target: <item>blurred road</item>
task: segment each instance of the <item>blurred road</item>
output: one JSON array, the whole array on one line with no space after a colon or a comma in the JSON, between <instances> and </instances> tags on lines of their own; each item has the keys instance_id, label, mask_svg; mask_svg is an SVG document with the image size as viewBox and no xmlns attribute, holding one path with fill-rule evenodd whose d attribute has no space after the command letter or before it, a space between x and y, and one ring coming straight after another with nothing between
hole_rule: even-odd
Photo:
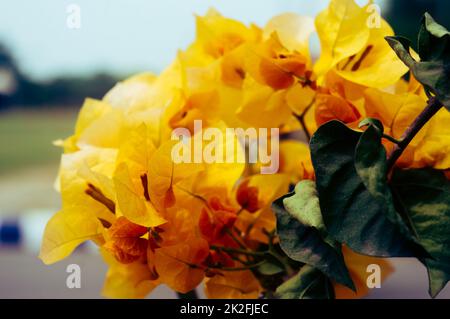
<instances>
[{"instance_id":1,"label":"blurred road","mask_svg":"<svg viewBox=\"0 0 450 319\"><path fill-rule=\"evenodd\" d=\"M44 265L36 256L23 250L7 249L0 249L0 298L101 298L100 294L106 270L106 266L102 261L100 256L88 251L76 253L59 263L49 266ZM428 284L426 270L420 263L412 259L403 259L395 258L394 261L397 271L383 283L381 289L373 289L367 297L376 299L385 298L389 299L406 298L420 299L429 297L427 291ZM73 263L78 264L81 269L81 289L70 289L66 287L66 266ZM160 299L167 298L176 298L176 294L164 286L160 286L147 297ZM448 286L437 298L450 298L450 287ZM200 290L199 295L203 296Z\"/></svg>"},{"instance_id":2,"label":"blurred road","mask_svg":"<svg viewBox=\"0 0 450 319\"><path fill-rule=\"evenodd\" d=\"M75 253L70 257L59 263L49 266L44 265L36 256L21 250L0 248L0 298L41 298L45 299L74 298L101 298L101 291L107 267L102 261L100 256L93 255L92 253ZM66 279L68 275L66 269L68 264L78 264L81 269L81 288L68 289L66 285ZM176 298L176 294L166 287L160 286L148 297L157 299L168 298Z\"/></svg>"}]
</instances>

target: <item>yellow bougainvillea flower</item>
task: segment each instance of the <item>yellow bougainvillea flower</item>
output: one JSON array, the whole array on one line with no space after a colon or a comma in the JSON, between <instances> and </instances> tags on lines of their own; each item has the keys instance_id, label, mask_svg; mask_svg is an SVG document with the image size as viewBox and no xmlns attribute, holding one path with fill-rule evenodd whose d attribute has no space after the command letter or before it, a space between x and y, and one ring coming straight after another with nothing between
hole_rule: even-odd
<instances>
[{"instance_id":1,"label":"yellow bougainvillea flower","mask_svg":"<svg viewBox=\"0 0 450 319\"><path fill-rule=\"evenodd\" d=\"M221 194L221 190L230 191L243 174L246 167L244 147L238 136L231 134L227 134L225 126L220 127L216 127L216 132L224 135L221 136L225 136L226 141L216 140L217 143L213 143L219 153L222 151L223 155L223 161L209 163L205 163L204 170L200 172L194 183L192 184L191 188L194 193L203 194L208 194L212 192L218 192L215 194ZM202 140L204 153L207 151L207 145L212 142L208 140Z\"/></svg>"},{"instance_id":2,"label":"yellow bougainvillea flower","mask_svg":"<svg viewBox=\"0 0 450 319\"><path fill-rule=\"evenodd\" d=\"M428 129L422 140L417 147L416 151L414 154L414 161L411 167L433 167L437 169L441 169L446 170L450 168L450 115L448 111L442 109L430 120Z\"/></svg>"},{"instance_id":3,"label":"yellow bougainvillea flower","mask_svg":"<svg viewBox=\"0 0 450 319\"><path fill-rule=\"evenodd\" d=\"M379 258L357 254L344 245L342 248L345 262L349 270L350 275L355 285L357 291L356 293L347 287L339 284L334 284L335 295L337 299L349 299L360 298L368 294L369 290L366 280L368 275L367 266L374 264L378 265L380 268L381 281L383 281L394 271L394 267L389 262L387 258Z\"/></svg>"},{"instance_id":4,"label":"yellow bougainvillea flower","mask_svg":"<svg viewBox=\"0 0 450 319\"><path fill-rule=\"evenodd\" d=\"M310 154L309 147L306 143L293 140L285 140L280 142L280 167L279 172L286 175L290 177L290 184L296 185L300 180L307 179L314 179L314 168L313 168Z\"/></svg>"},{"instance_id":5,"label":"yellow bougainvillea flower","mask_svg":"<svg viewBox=\"0 0 450 319\"><path fill-rule=\"evenodd\" d=\"M219 111L219 95L217 91L213 90L191 94L190 96L181 98L179 105L171 104L176 107L176 112L171 109L167 109L167 113L174 112L174 114L170 117L169 124L171 128L176 129L174 128L184 127L188 129L194 134L194 120L201 120L206 126L210 126L220 119L217 115Z\"/></svg>"},{"instance_id":6,"label":"yellow bougainvillea flower","mask_svg":"<svg viewBox=\"0 0 450 319\"><path fill-rule=\"evenodd\" d=\"M303 54L307 57L309 57L309 43L310 37L315 30L314 21L311 17L298 15L294 13L285 13L276 16L270 19L263 29L263 38L267 39L272 36L273 33L276 33L282 45L288 50L292 52L297 52Z\"/></svg>"},{"instance_id":7,"label":"yellow bougainvillea flower","mask_svg":"<svg viewBox=\"0 0 450 319\"><path fill-rule=\"evenodd\" d=\"M114 204L115 196L112 180L112 176L117 153L116 149L107 149L91 147L86 147L74 153L64 154L61 159L61 163L59 177L59 187L61 194L63 210L75 206L86 211L91 211L93 215L111 223L114 219L115 203Z\"/></svg>"},{"instance_id":8,"label":"yellow bougainvillea flower","mask_svg":"<svg viewBox=\"0 0 450 319\"><path fill-rule=\"evenodd\" d=\"M403 167L417 168L431 166L438 169L448 169L450 166L450 159L449 154L450 144L449 133L446 128L449 126L443 123L450 123L450 118L447 112L439 111L433 119L422 128L408 146L396 164ZM426 101L422 95L418 95L410 92L399 94L393 94L374 89L369 89L365 91L366 103L366 108L367 116L377 118L381 120L385 127L387 134L391 134L395 138L400 139L407 128L426 106Z\"/></svg>"},{"instance_id":9,"label":"yellow bougainvillea flower","mask_svg":"<svg viewBox=\"0 0 450 319\"><path fill-rule=\"evenodd\" d=\"M106 148L112 148L117 147L120 138L122 123L122 114L119 110L114 110L110 105L105 102L87 98L85 101L79 113L74 134L63 141L57 141L56 144L62 146L65 152L74 152L84 145L87 145ZM99 132L104 132L101 134L97 133Z\"/></svg>"},{"instance_id":10,"label":"yellow bougainvillea flower","mask_svg":"<svg viewBox=\"0 0 450 319\"><path fill-rule=\"evenodd\" d=\"M67 209L56 213L47 224L44 233L44 238L42 242L39 257L45 264L51 264L61 260L71 254L75 248L83 242L89 240L102 241L103 227L101 223L92 212L73 207L72 209Z\"/></svg>"},{"instance_id":11,"label":"yellow bougainvillea flower","mask_svg":"<svg viewBox=\"0 0 450 319\"><path fill-rule=\"evenodd\" d=\"M321 55L314 68L315 72L320 76L333 69L342 77L352 82L369 87L383 88L397 82L407 69L391 49L384 39L385 36L393 35L393 31L387 23L380 17L376 11L370 9L371 2L363 7L359 7L354 0L332 0L328 8L319 14L316 19L316 28L321 42Z\"/></svg>"},{"instance_id":12,"label":"yellow bougainvillea flower","mask_svg":"<svg viewBox=\"0 0 450 319\"><path fill-rule=\"evenodd\" d=\"M282 174L273 174L269 175L254 175L242 180L234 192L234 199L240 207L239 211L239 215L236 221L236 226L241 232L246 239L257 240L261 242L267 242L267 238L265 232L274 230L276 223L276 219L274 214L271 209L271 203L276 199L287 193L289 186L289 176Z\"/></svg>"},{"instance_id":13,"label":"yellow bougainvillea flower","mask_svg":"<svg viewBox=\"0 0 450 319\"><path fill-rule=\"evenodd\" d=\"M120 263L126 264L131 263L141 258L147 254L147 246L148 242L147 239L141 237L147 234L148 230L146 227L133 223L126 219L125 217L121 216L109 227L105 233L105 243L102 247L109 251L110 251Z\"/></svg>"},{"instance_id":14,"label":"yellow bougainvillea flower","mask_svg":"<svg viewBox=\"0 0 450 319\"><path fill-rule=\"evenodd\" d=\"M202 262L207 258L209 251L209 247L207 241L201 238L193 236L184 242L169 246L165 246L155 250L154 257L154 264L160 280L176 291L186 293L195 288L204 278L204 270L201 266Z\"/></svg>"},{"instance_id":15,"label":"yellow bougainvillea flower","mask_svg":"<svg viewBox=\"0 0 450 319\"><path fill-rule=\"evenodd\" d=\"M201 171L205 168L202 163L182 163L176 163L172 157L172 152L174 145L178 143L178 141L167 141L162 144L155 152L150 159L150 164L148 170L148 188L150 201L159 209L162 210L163 208L172 206L175 204L176 200L174 189L176 185L182 182L186 182L186 179L193 178Z\"/></svg>"},{"instance_id":16,"label":"yellow bougainvillea flower","mask_svg":"<svg viewBox=\"0 0 450 319\"><path fill-rule=\"evenodd\" d=\"M102 295L109 298L133 298L143 298L149 294L154 288L161 283L157 280L153 280L153 275L147 266L146 260L137 260L131 263L124 264L118 261L111 253L104 249L101 250L103 259L107 264L109 266L102 291Z\"/></svg>"},{"instance_id":17,"label":"yellow bougainvillea flower","mask_svg":"<svg viewBox=\"0 0 450 319\"><path fill-rule=\"evenodd\" d=\"M237 118L251 126L259 128L262 127L266 128L275 127L279 127L290 120L292 116L292 112L286 101L286 90L275 91L274 89L259 83L250 77L244 81L244 95L240 107L236 112Z\"/></svg>"},{"instance_id":18,"label":"yellow bougainvillea flower","mask_svg":"<svg viewBox=\"0 0 450 319\"><path fill-rule=\"evenodd\" d=\"M131 112L148 109L154 99L153 95L154 93L153 88L155 83L158 79L158 77L150 73L142 73L133 76L123 81L116 84L105 96L103 100L114 108L123 109Z\"/></svg>"},{"instance_id":19,"label":"yellow bougainvillea flower","mask_svg":"<svg viewBox=\"0 0 450 319\"><path fill-rule=\"evenodd\" d=\"M204 281L206 295L211 298L257 298L263 291L256 271L244 270L268 252L262 250L268 243L278 245L274 232L276 220L270 204L288 191L290 185L302 180L315 178L308 145L299 128L309 137L322 123L337 119L353 128L366 116L382 120L386 133L398 139L425 105L427 97L421 85L412 76L409 82L400 79L406 69L383 38L393 34L391 27L371 9L372 2L361 8L353 0L331 0L330 5L315 20L290 13L274 17L262 29L254 25L247 26L211 10L203 17L197 17L196 38L187 49L178 53L173 63L159 75L142 73L118 83L101 100L87 99L80 111L73 136L57 143L64 148L57 184L62 196L62 208L47 224L39 257L48 265L68 256L82 241L91 240L97 244L109 268L103 291L104 296L119 298L142 298L162 283L178 292L187 293ZM432 166L441 170L450 168L450 115L442 109L412 141L397 164L408 168ZM261 163L245 163L244 149L251 146L226 133L228 128L277 128L289 138L280 142L279 173L267 175L260 174ZM381 266L383 278L393 270L385 260L358 255L344 246L343 253L351 275L358 289L357 295L341 285L334 285L337 298L360 297L368 292L365 282L367 265L373 262ZM309 37L317 29L323 53L314 66L309 51ZM202 120L202 129L212 129L208 138L197 130L196 120ZM174 128L178 134L179 140L171 140ZM388 152L393 143L384 140ZM270 132L267 142L271 146Z\"/></svg>"},{"instance_id":20,"label":"yellow bougainvillea flower","mask_svg":"<svg viewBox=\"0 0 450 319\"><path fill-rule=\"evenodd\" d=\"M309 69L309 56L295 51L288 51L281 43L275 31L268 39L262 42L248 47L248 53L246 63L246 69L255 80L276 90L287 89L299 79L306 84L310 79L312 73Z\"/></svg>"},{"instance_id":21,"label":"yellow bougainvillea flower","mask_svg":"<svg viewBox=\"0 0 450 319\"><path fill-rule=\"evenodd\" d=\"M151 164L150 160L156 150L156 148L150 138L146 124L142 124L137 129L129 132L127 137L121 145L119 151L113 178L115 188L119 214L123 215L133 222L148 227L153 226L157 226L165 222L164 218L156 209L150 200L148 187L149 185L148 171ZM153 164L158 166L158 163Z\"/></svg>"},{"instance_id":22,"label":"yellow bougainvillea flower","mask_svg":"<svg viewBox=\"0 0 450 319\"><path fill-rule=\"evenodd\" d=\"M52 217L45 228L43 241L41 247L40 258L46 263L54 263L68 256L82 242L89 240L102 244L103 240L102 234L103 228L102 224L110 225L114 222L115 205L111 178L113 167L117 152L111 149L102 149L87 147L79 151L62 156L59 179L62 202L62 210Z\"/></svg>"},{"instance_id":23,"label":"yellow bougainvillea flower","mask_svg":"<svg viewBox=\"0 0 450 319\"><path fill-rule=\"evenodd\" d=\"M331 94L324 93L320 93L316 95L315 106L315 119L318 126L319 126L331 120L339 120L343 122L348 124L356 122L361 120L361 116L357 108L350 102L339 96Z\"/></svg>"},{"instance_id":24,"label":"yellow bougainvillea flower","mask_svg":"<svg viewBox=\"0 0 450 319\"><path fill-rule=\"evenodd\" d=\"M197 17L197 25L196 44L198 43L207 54L214 58L220 57L234 49L245 42L257 41L261 35L260 29L255 26L248 27L238 21L224 17L213 9L210 9L204 17Z\"/></svg>"},{"instance_id":25,"label":"yellow bougainvillea flower","mask_svg":"<svg viewBox=\"0 0 450 319\"><path fill-rule=\"evenodd\" d=\"M206 280L205 285L205 293L208 298L217 299L231 298L232 299L257 299L262 291L262 288L250 270L244 271L222 272Z\"/></svg>"},{"instance_id":26,"label":"yellow bougainvillea flower","mask_svg":"<svg viewBox=\"0 0 450 319\"><path fill-rule=\"evenodd\" d=\"M331 0L327 9L321 12L316 18L315 22L321 45L321 55L315 66L315 71L319 74L324 74L329 70L345 59L356 54L364 48L370 36L370 31L366 24L368 16L367 11L358 6L353 0Z\"/></svg>"}]
</instances>

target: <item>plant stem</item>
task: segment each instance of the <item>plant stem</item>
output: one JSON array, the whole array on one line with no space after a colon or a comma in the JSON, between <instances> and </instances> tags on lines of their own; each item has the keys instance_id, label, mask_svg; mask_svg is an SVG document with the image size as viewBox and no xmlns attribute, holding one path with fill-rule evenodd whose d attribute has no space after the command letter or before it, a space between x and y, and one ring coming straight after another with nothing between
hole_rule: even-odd
<instances>
[{"instance_id":1,"label":"plant stem","mask_svg":"<svg viewBox=\"0 0 450 319\"><path fill-rule=\"evenodd\" d=\"M275 237L275 229L271 231L270 232L265 229L263 229L263 233L267 236L269 241L268 244L268 253L273 257L276 259L284 266L287 273L289 275L293 273L293 271L291 267L288 262L286 262L284 257L277 253L273 242Z\"/></svg>"},{"instance_id":2,"label":"plant stem","mask_svg":"<svg viewBox=\"0 0 450 319\"><path fill-rule=\"evenodd\" d=\"M413 122L406 130L403 134L399 142L395 145L393 150L389 156L387 160L387 170L388 172L393 168L395 163L412 140L425 124L441 109L442 105L435 97L429 99L426 107Z\"/></svg>"},{"instance_id":3,"label":"plant stem","mask_svg":"<svg viewBox=\"0 0 450 319\"><path fill-rule=\"evenodd\" d=\"M384 138L390 141L395 144L399 144L400 142L400 141L391 136L387 135L388 134L383 134L383 138Z\"/></svg>"},{"instance_id":4,"label":"plant stem","mask_svg":"<svg viewBox=\"0 0 450 319\"><path fill-rule=\"evenodd\" d=\"M218 246L211 245L210 248L214 250L221 250L228 253L234 253L247 255L252 256L264 256L269 252L259 251L251 251L243 249L226 247Z\"/></svg>"},{"instance_id":5,"label":"plant stem","mask_svg":"<svg viewBox=\"0 0 450 319\"><path fill-rule=\"evenodd\" d=\"M233 240L240 246L240 248L244 249L247 247L234 235L236 234L233 234L232 230L228 228L225 228L225 231L232 239Z\"/></svg>"},{"instance_id":6,"label":"plant stem","mask_svg":"<svg viewBox=\"0 0 450 319\"><path fill-rule=\"evenodd\" d=\"M254 264L244 266L240 267L221 267L223 266L217 267L210 266L207 268L214 269L218 269L224 271L236 271L249 270L255 268L256 268L267 262L266 260L263 260Z\"/></svg>"},{"instance_id":7,"label":"plant stem","mask_svg":"<svg viewBox=\"0 0 450 319\"><path fill-rule=\"evenodd\" d=\"M311 139L311 135L308 130L306 126L306 124L304 120L304 115L305 113L301 114L303 115L295 115L295 116L300 124L306 137L308 141Z\"/></svg>"},{"instance_id":8,"label":"plant stem","mask_svg":"<svg viewBox=\"0 0 450 319\"><path fill-rule=\"evenodd\" d=\"M315 102L316 98L316 96L314 96L314 97L304 110L300 115L298 115L294 113L293 114L298 121L306 137L308 142L310 141L311 137L311 136L310 132L309 132L304 119L306 115L307 111L308 112Z\"/></svg>"}]
</instances>

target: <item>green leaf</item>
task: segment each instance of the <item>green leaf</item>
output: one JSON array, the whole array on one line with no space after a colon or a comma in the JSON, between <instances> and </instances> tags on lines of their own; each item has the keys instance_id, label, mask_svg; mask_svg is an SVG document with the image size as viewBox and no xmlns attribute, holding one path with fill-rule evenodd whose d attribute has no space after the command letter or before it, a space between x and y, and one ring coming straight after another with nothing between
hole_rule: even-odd
<instances>
[{"instance_id":1,"label":"green leaf","mask_svg":"<svg viewBox=\"0 0 450 319\"><path fill-rule=\"evenodd\" d=\"M275 296L282 299L334 299L334 289L329 279L318 270L308 265L304 265L296 275L285 282L276 289Z\"/></svg>"},{"instance_id":2,"label":"green leaf","mask_svg":"<svg viewBox=\"0 0 450 319\"><path fill-rule=\"evenodd\" d=\"M413 58L410 53L410 49L411 41L406 38L399 36L387 36L385 39L391 47L392 48L403 63L411 69L414 65L416 62Z\"/></svg>"},{"instance_id":3,"label":"green leaf","mask_svg":"<svg viewBox=\"0 0 450 319\"><path fill-rule=\"evenodd\" d=\"M372 125L363 133L351 130L344 123L337 121L330 121L319 128L312 138L310 144L312 160L316 176L316 184L319 195L321 211L326 228L331 237L346 245L356 252L371 256L386 257L427 256L426 252L413 238L393 207L392 196L386 184L386 156L384 148L381 143L381 132Z\"/></svg>"},{"instance_id":4,"label":"green leaf","mask_svg":"<svg viewBox=\"0 0 450 319\"><path fill-rule=\"evenodd\" d=\"M386 152L382 144L383 130L383 126L380 121L373 119L368 119L369 126L361 136L356 146L354 159L356 171L368 192L369 192L385 213L388 219L393 223L397 225L401 233L407 238L411 235L409 230L403 222L401 217L397 212L394 205L392 194L387 184L387 175Z\"/></svg>"},{"instance_id":5,"label":"green leaf","mask_svg":"<svg viewBox=\"0 0 450 319\"><path fill-rule=\"evenodd\" d=\"M358 125L359 129L360 128L367 126L373 126L380 131L381 136L382 135L384 131L384 127L381 121L377 119L373 118L365 118L365 119L361 121Z\"/></svg>"},{"instance_id":6,"label":"green leaf","mask_svg":"<svg viewBox=\"0 0 450 319\"><path fill-rule=\"evenodd\" d=\"M282 272L286 269L283 266L278 263L274 261L269 261L271 262L266 262L262 264L258 267L258 270L261 274L266 275L274 275Z\"/></svg>"},{"instance_id":7,"label":"green leaf","mask_svg":"<svg viewBox=\"0 0 450 319\"><path fill-rule=\"evenodd\" d=\"M421 27L420 27L418 39L418 52L420 57L422 61L439 61L443 59L450 59L448 55L448 49L449 33L447 29L441 25L440 25L432 18L430 14L426 13L422 19Z\"/></svg>"},{"instance_id":8,"label":"green leaf","mask_svg":"<svg viewBox=\"0 0 450 319\"><path fill-rule=\"evenodd\" d=\"M300 182L295 189L295 193L285 195L274 202L272 206L277 218L277 232L280 239L280 245L282 249L291 259L308 264L316 268L332 279L354 290L355 288L345 264L340 248L332 239L328 238L323 223L318 199L315 187L314 182L306 180Z\"/></svg>"},{"instance_id":9,"label":"green leaf","mask_svg":"<svg viewBox=\"0 0 450 319\"><path fill-rule=\"evenodd\" d=\"M326 233L325 227L320 210L319 200L317 195L317 191L315 186L315 182L310 180L302 180L295 186L294 195L284 198L283 203L286 210L301 223L306 226L314 227L320 231Z\"/></svg>"},{"instance_id":10,"label":"green leaf","mask_svg":"<svg viewBox=\"0 0 450 319\"><path fill-rule=\"evenodd\" d=\"M450 279L450 183L442 172L430 169L420 169L416 170L398 170L394 171L391 182L393 191L397 200L397 205L409 222L410 227L415 233L420 242L431 255L434 259L428 258L423 258L422 262L427 266L429 275L430 285L430 294L433 298L442 290Z\"/></svg>"},{"instance_id":11,"label":"green leaf","mask_svg":"<svg viewBox=\"0 0 450 319\"><path fill-rule=\"evenodd\" d=\"M403 62L408 66L415 77L427 90L431 91L446 108L450 111L450 34L444 26L437 24L429 14L425 14L422 20L421 26L419 31L418 42L420 62L414 60L409 51L410 43L407 39L400 37L385 37L389 44Z\"/></svg>"}]
</instances>

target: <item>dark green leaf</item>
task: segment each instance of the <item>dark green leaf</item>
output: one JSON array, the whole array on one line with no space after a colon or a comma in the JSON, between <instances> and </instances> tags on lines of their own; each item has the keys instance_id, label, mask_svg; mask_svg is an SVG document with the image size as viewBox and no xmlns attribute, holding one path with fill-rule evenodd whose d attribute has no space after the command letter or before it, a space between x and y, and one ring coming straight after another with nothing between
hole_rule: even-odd
<instances>
[{"instance_id":1,"label":"dark green leaf","mask_svg":"<svg viewBox=\"0 0 450 319\"><path fill-rule=\"evenodd\" d=\"M397 212L394 205L391 191L387 185L387 175L386 152L381 141L383 134L383 127L380 121L372 119L371 124L361 136L356 146L355 153L355 165L356 171L368 192L372 195L373 199L377 201L382 210L390 221L398 226L399 229L407 239L411 232L403 222L401 217Z\"/></svg>"},{"instance_id":2,"label":"dark green leaf","mask_svg":"<svg viewBox=\"0 0 450 319\"><path fill-rule=\"evenodd\" d=\"M446 28L439 24L426 12L422 20L421 27L420 27L418 39L418 52L420 57L422 61L441 61L442 59L446 60L450 59L450 56L448 56L449 44L449 33Z\"/></svg>"},{"instance_id":3,"label":"dark green leaf","mask_svg":"<svg viewBox=\"0 0 450 319\"><path fill-rule=\"evenodd\" d=\"M313 181L302 181L296 186L295 193L286 195L275 201L272 206L277 218L277 232L280 239L280 245L283 250L291 259L305 263L315 267L334 280L352 289L355 289L347 269L339 246L334 241L327 237L323 224L318 199Z\"/></svg>"},{"instance_id":4,"label":"dark green leaf","mask_svg":"<svg viewBox=\"0 0 450 319\"><path fill-rule=\"evenodd\" d=\"M329 279L318 270L308 265L304 265L296 275L285 282L277 288L275 294L278 298L285 299L334 299L334 289Z\"/></svg>"},{"instance_id":5,"label":"dark green leaf","mask_svg":"<svg viewBox=\"0 0 450 319\"><path fill-rule=\"evenodd\" d=\"M385 38L388 43L395 52L399 58L403 61L403 63L411 69L414 65L416 62L412 57L410 53L410 48L411 42L407 39L403 37L399 36L389 36Z\"/></svg>"},{"instance_id":6,"label":"dark green leaf","mask_svg":"<svg viewBox=\"0 0 450 319\"><path fill-rule=\"evenodd\" d=\"M384 127L381 121L377 119L373 118L366 118L360 122L358 126L360 128L367 126L373 126L379 130L381 135L384 131Z\"/></svg>"},{"instance_id":7,"label":"dark green leaf","mask_svg":"<svg viewBox=\"0 0 450 319\"><path fill-rule=\"evenodd\" d=\"M425 87L435 94L439 101L450 111L450 63L436 62L421 62L415 64L413 68L413 73L418 81L422 83Z\"/></svg>"},{"instance_id":8,"label":"dark green leaf","mask_svg":"<svg viewBox=\"0 0 450 319\"><path fill-rule=\"evenodd\" d=\"M386 160L385 151L381 143L381 133L371 125L364 133L353 131L340 121L330 121L319 128L312 138L310 144L312 160L315 171L321 211L326 228L331 237L348 246L356 252L372 256L386 257L401 256L427 256L426 252L420 245L416 243L393 207L390 192L386 185ZM355 168L355 150L358 163Z\"/></svg>"},{"instance_id":9,"label":"dark green leaf","mask_svg":"<svg viewBox=\"0 0 450 319\"><path fill-rule=\"evenodd\" d=\"M420 242L431 255L434 259L426 258L421 261L427 266L430 280L430 295L435 296L439 293L450 279L450 183L442 172L429 169L421 169L419 170L396 170L392 177L392 188L397 200L397 205L402 211L411 228L415 233Z\"/></svg>"},{"instance_id":10,"label":"dark green leaf","mask_svg":"<svg viewBox=\"0 0 450 319\"><path fill-rule=\"evenodd\" d=\"M429 14L424 15L418 37L418 42L420 62L414 60L409 51L410 41L400 37L387 37L386 39L390 45L402 61L408 66L415 77L427 90L431 91L446 108L450 111L450 33L442 26L435 22Z\"/></svg>"}]
</instances>

